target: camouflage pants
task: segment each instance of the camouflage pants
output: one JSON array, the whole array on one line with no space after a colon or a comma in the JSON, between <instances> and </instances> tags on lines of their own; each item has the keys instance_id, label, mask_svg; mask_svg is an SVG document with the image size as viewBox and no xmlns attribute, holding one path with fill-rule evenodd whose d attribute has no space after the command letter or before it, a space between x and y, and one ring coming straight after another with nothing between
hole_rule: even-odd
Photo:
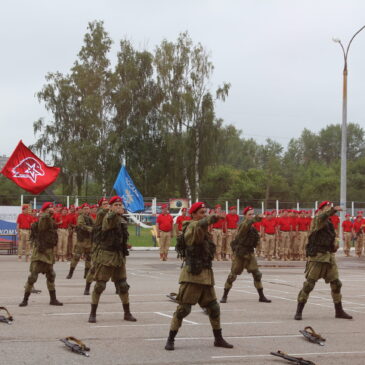
<instances>
[{"instance_id":1,"label":"camouflage pants","mask_svg":"<svg viewBox=\"0 0 365 365\"><path fill-rule=\"evenodd\" d=\"M119 266L108 266L100 264L96 264L94 273L92 278L96 281L92 295L92 304L98 304L101 296L106 287L106 283L111 279L115 284L118 294L123 304L129 304L129 286L126 280L126 269L125 265Z\"/></svg>"},{"instance_id":2,"label":"camouflage pants","mask_svg":"<svg viewBox=\"0 0 365 365\"><path fill-rule=\"evenodd\" d=\"M25 291L26 293L30 293L33 287L33 286L37 280L40 273L45 274L47 279L47 287L49 291L54 291L55 289L55 280L56 276L55 272L53 268L53 264L49 264L41 261L33 261L30 265L30 274L25 285Z\"/></svg>"},{"instance_id":3,"label":"camouflage pants","mask_svg":"<svg viewBox=\"0 0 365 365\"><path fill-rule=\"evenodd\" d=\"M85 269L89 269L91 265L91 242L89 241L77 241L76 246L75 244L71 265L72 268L76 268L77 265L82 255L84 255L85 261Z\"/></svg>"},{"instance_id":4,"label":"camouflage pants","mask_svg":"<svg viewBox=\"0 0 365 365\"><path fill-rule=\"evenodd\" d=\"M208 313L210 322L213 329L221 329L220 320L220 308L216 298L216 294L213 286L193 283L182 283L180 286L177 300L179 304L173 316L170 329L173 331L178 331L182 324L183 319L190 314L192 305L199 304L202 308L206 308Z\"/></svg>"},{"instance_id":5,"label":"camouflage pants","mask_svg":"<svg viewBox=\"0 0 365 365\"><path fill-rule=\"evenodd\" d=\"M212 239L216 247L216 251L215 256L217 260L220 260L221 258L222 247L223 237L223 231L224 230L220 229L213 228L212 233Z\"/></svg>"},{"instance_id":6,"label":"camouflage pants","mask_svg":"<svg viewBox=\"0 0 365 365\"><path fill-rule=\"evenodd\" d=\"M237 276L242 274L245 268L247 272L252 274L254 280L254 284L255 288L259 289L263 288L261 280L262 276L261 272L259 270L256 258L254 254L250 254L243 257L239 257L235 256L232 262L231 271L226 281L224 288L228 290L232 288L234 282L237 278Z\"/></svg>"},{"instance_id":7,"label":"camouflage pants","mask_svg":"<svg viewBox=\"0 0 365 365\"><path fill-rule=\"evenodd\" d=\"M348 256L350 252L351 248L351 244L352 234L351 232L345 232L343 233L344 239L344 254Z\"/></svg>"},{"instance_id":8,"label":"camouflage pants","mask_svg":"<svg viewBox=\"0 0 365 365\"><path fill-rule=\"evenodd\" d=\"M305 274L306 272L306 280L303 284L303 288L301 290L298 295L298 302L302 303L306 303L309 297L310 293L314 288L317 281L322 278L324 279L326 283L330 283L331 288L331 292L332 298L334 303L338 303L342 300L341 291L342 284L339 278L337 265L336 263L318 262L309 261L307 264Z\"/></svg>"}]
</instances>

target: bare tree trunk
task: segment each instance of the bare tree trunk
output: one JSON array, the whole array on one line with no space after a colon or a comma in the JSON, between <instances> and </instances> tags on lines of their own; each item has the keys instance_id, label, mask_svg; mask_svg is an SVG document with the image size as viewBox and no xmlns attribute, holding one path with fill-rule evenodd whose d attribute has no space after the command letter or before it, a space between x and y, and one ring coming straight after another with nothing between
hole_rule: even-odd
<instances>
[{"instance_id":1,"label":"bare tree trunk","mask_svg":"<svg viewBox=\"0 0 365 365\"><path fill-rule=\"evenodd\" d=\"M185 186L186 196L190 201L192 198L192 196L191 189L188 177L187 169L185 165L183 169L184 173L184 178Z\"/></svg>"}]
</instances>

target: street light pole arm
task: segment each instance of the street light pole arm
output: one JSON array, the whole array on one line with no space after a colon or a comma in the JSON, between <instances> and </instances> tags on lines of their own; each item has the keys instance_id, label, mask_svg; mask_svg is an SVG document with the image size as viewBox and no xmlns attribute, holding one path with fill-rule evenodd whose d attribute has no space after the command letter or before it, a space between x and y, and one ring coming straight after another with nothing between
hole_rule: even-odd
<instances>
[{"instance_id":1,"label":"street light pole arm","mask_svg":"<svg viewBox=\"0 0 365 365\"><path fill-rule=\"evenodd\" d=\"M359 29L352 37L350 40L346 50L345 57L347 61L347 57L349 50L350 46L355 37L364 29L365 29L365 25Z\"/></svg>"}]
</instances>

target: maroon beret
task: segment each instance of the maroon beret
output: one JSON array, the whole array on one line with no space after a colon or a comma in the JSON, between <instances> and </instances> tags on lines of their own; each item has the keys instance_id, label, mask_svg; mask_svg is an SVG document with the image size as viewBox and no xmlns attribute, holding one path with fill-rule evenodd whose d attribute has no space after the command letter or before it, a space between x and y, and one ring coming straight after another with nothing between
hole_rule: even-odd
<instances>
[{"instance_id":1,"label":"maroon beret","mask_svg":"<svg viewBox=\"0 0 365 365\"><path fill-rule=\"evenodd\" d=\"M205 203L203 202L197 202L195 203L191 206L189 210L189 214L195 213L198 210L202 208L205 208Z\"/></svg>"}]
</instances>

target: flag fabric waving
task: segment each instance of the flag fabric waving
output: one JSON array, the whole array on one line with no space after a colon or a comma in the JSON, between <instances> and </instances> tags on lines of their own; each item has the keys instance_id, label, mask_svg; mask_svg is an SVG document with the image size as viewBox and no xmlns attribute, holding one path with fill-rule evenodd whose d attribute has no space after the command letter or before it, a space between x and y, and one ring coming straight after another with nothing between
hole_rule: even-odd
<instances>
[{"instance_id":1,"label":"flag fabric waving","mask_svg":"<svg viewBox=\"0 0 365 365\"><path fill-rule=\"evenodd\" d=\"M16 148L3 168L1 172L3 175L14 182L23 189L33 194L38 194L43 191L56 180L60 172L60 168L48 166L20 141Z\"/></svg>"},{"instance_id":2,"label":"flag fabric waving","mask_svg":"<svg viewBox=\"0 0 365 365\"><path fill-rule=\"evenodd\" d=\"M122 166L113 187L119 196L121 196L123 200L123 204L125 208L129 211L133 213L145 210L144 209L144 203L143 196L135 186L126 169L125 166Z\"/></svg>"}]
</instances>

